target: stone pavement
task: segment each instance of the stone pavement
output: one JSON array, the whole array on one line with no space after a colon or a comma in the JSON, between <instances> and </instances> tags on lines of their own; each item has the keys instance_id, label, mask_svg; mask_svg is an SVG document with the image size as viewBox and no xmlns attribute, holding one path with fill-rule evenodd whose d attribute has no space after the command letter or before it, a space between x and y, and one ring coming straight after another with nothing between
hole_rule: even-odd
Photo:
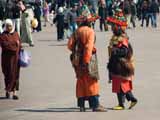
<instances>
[{"instance_id":1,"label":"stone pavement","mask_svg":"<svg viewBox=\"0 0 160 120\"><path fill-rule=\"evenodd\" d=\"M111 36L111 32L100 32L97 25L96 31L97 37L97 41L96 45L98 49L99 67L101 79L100 82L100 95L101 104L108 108L108 112L98 113L93 113L88 110L88 112L82 113L78 112L76 105L75 88L76 82L75 75L70 63L69 58L70 53L67 49L66 45L67 41L59 42L56 41L56 32L55 27L50 28L49 24L41 33L34 33L33 36L35 43L35 47L31 48L26 46L25 49L31 52L32 58L32 63L30 67L21 69L20 88L19 97L21 98L17 101L4 99L4 90L3 75L0 76L0 120L83 120L87 119L98 120L105 120L109 119L114 120L144 120L160 120L160 96L159 92L160 88L160 75L159 64L160 58L159 54L160 48L160 28L154 29L149 27L145 29L140 27L127 31L134 49L135 60L136 66L136 73L134 83L134 93L139 101L137 105L133 110L115 111L109 109L116 105L117 105L117 100L116 95L111 92L111 85L107 83L108 79L108 74L106 69L106 65L108 58L107 48L108 42ZM126 109L129 104L128 104L126 100Z\"/></svg>"}]
</instances>

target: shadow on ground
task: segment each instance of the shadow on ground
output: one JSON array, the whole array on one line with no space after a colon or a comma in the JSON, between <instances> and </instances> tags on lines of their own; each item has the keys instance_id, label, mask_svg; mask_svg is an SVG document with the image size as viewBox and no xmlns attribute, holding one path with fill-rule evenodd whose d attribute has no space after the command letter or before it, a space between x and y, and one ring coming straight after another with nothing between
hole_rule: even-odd
<instances>
[{"instance_id":1,"label":"shadow on ground","mask_svg":"<svg viewBox=\"0 0 160 120\"><path fill-rule=\"evenodd\" d=\"M0 97L0 100L7 100L7 98L5 97Z\"/></svg>"},{"instance_id":2,"label":"shadow on ground","mask_svg":"<svg viewBox=\"0 0 160 120\"><path fill-rule=\"evenodd\" d=\"M68 45L65 43L63 44L57 44L47 45L50 46L60 46L63 47Z\"/></svg>"},{"instance_id":3,"label":"shadow on ground","mask_svg":"<svg viewBox=\"0 0 160 120\"><path fill-rule=\"evenodd\" d=\"M24 112L35 112L39 113L40 112L44 113L47 112L45 113L50 112L79 112L79 108L49 108L45 109L19 109L15 111Z\"/></svg>"},{"instance_id":4,"label":"shadow on ground","mask_svg":"<svg viewBox=\"0 0 160 120\"><path fill-rule=\"evenodd\" d=\"M42 113L55 112L59 112L59 113L63 112L61 113L66 112L80 112L79 108L76 108L73 107L69 108L54 108L40 109L18 109L14 111L25 112L29 112ZM91 112L93 111L89 108L86 108L86 112ZM114 110L111 108L106 108L106 112L109 110Z\"/></svg>"},{"instance_id":5,"label":"shadow on ground","mask_svg":"<svg viewBox=\"0 0 160 120\"><path fill-rule=\"evenodd\" d=\"M39 42L51 42L56 41L58 40L36 40Z\"/></svg>"}]
</instances>

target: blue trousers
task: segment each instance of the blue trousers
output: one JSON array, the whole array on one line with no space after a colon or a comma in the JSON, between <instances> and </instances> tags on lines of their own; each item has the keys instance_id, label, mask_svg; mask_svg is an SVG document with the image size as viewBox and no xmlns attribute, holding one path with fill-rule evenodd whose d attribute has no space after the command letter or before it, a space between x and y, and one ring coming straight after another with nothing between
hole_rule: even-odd
<instances>
[{"instance_id":1,"label":"blue trousers","mask_svg":"<svg viewBox=\"0 0 160 120\"><path fill-rule=\"evenodd\" d=\"M148 15L147 22L147 26L149 26L149 23L151 19L151 23L152 27L157 27L157 17L156 13L149 13Z\"/></svg>"},{"instance_id":2,"label":"blue trousers","mask_svg":"<svg viewBox=\"0 0 160 120\"><path fill-rule=\"evenodd\" d=\"M151 19L152 23L152 27L157 27L157 17L156 13L152 13Z\"/></svg>"},{"instance_id":3,"label":"blue trousers","mask_svg":"<svg viewBox=\"0 0 160 120\"><path fill-rule=\"evenodd\" d=\"M99 96L91 96L89 97L82 97L78 98L78 107L85 107L85 101L88 100L90 108L92 108L93 109L98 107L99 105Z\"/></svg>"}]
</instances>

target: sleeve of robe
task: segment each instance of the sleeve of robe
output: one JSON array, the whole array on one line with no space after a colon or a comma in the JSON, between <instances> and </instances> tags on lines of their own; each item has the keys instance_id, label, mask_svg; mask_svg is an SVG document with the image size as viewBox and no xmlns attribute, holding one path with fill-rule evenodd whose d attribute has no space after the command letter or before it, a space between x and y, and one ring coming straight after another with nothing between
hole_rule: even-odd
<instances>
[{"instance_id":1,"label":"sleeve of robe","mask_svg":"<svg viewBox=\"0 0 160 120\"><path fill-rule=\"evenodd\" d=\"M94 47L95 34L93 30L90 30L87 37L88 37L85 45L84 51L84 55L83 59L84 63L88 64L90 61Z\"/></svg>"}]
</instances>

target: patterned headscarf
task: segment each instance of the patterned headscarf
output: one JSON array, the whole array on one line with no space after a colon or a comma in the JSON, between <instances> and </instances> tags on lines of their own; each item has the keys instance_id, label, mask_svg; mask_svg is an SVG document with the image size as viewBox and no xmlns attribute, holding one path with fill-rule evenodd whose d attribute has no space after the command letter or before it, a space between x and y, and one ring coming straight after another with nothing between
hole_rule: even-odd
<instances>
[{"instance_id":1,"label":"patterned headscarf","mask_svg":"<svg viewBox=\"0 0 160 120\"><path fill-rule=\"evenodd\" d=\"M112 26L113 24L123 27L127 27L127 22L126 18L125 18L123 13L121 9L116 9L115 14L114 13L113 17L109 17L107 18L108 24L109 22Z\"/></svg>"}]
</instances>

